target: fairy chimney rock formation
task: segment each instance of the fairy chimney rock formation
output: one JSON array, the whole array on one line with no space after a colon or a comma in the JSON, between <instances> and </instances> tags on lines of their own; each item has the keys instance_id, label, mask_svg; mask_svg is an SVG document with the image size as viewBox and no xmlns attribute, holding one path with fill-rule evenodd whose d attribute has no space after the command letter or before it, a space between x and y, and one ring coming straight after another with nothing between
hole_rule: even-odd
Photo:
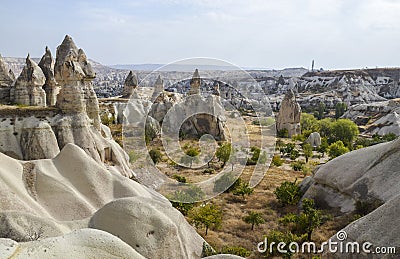
<instances>
[{"instance_id":1,"label":"fairy chimney rock formation","mask_svg":"<svg viewBox=\"0 0 400 259\"><path fill-rule=\"evenodd\" d=\"M213 86L214 90L213 88L213 94L217 96L220 96L220 90L219 83L216 81L215 81Z\"/></svg>"},{"instance_id":2,"label":"fairy chimney rock formation","mask_svg":"<svg viewBox=\"0 0 400 259\"><path fill-rule=\"evenodd\" d=\"M15 86L11 89L10 96L11 101L21 105L38 106L46 106L46 94L42 87L45 82L45 76L39 66L31 59L29 53L26 59L26 64L23 69L16 81Z\"/></svg>"},{"instance_id":3,"label":"fairy chimney rock formation","mask_svg":"<svg viewBox=\"0 0 400 259\"><path fill-rule=\"evenodd\" d=\"M163 79L162 81L160 74L157 78L157 79L154 85L153 99L155 99L160 96L161 96L164 90L164 86Z\"/></svg>"},{"instance_id":4,"label":"fairy chimney rock formation","mask_svg":"<svg viewBox=\"0 0 400 259\"><path fill-rule=\"evenodd\" d=\"M8 70L7 66L3 60L1 54L0 56L0 103L8 103L10 100L10 90L12 85L15 80L14 74L9 72L12 70Z\"/></svg>"},{"instance_id":5,"label":"fairy chimney rock formation","mask_svg":"<svg viewBox=\"0 0 400 259\"><path fill-rule=\"evenodd\" d=\"M300 105L297 102L294 93L290 88L286 93L281 105L279 112L277 116L277 130L278 132L284 129L287 129L289 137L296 135L301 133L300 125L301 109Z\"/></svg>"},{"instance_id":6,"label":"fairy chimney rock formation","mask_svg":"<svg viewBox=\"0 0 400 259\"><path fill-rule=\"evenodd\" d=\"M63 113L67 114L86 113L92 121L96 129L100 130L99 103L91 82L95 77L95 73L87 59L86 55L82 49L78 49L70 36L66 35L61 45L57 47L56 61L54 71L55 75L55 79L61 87L61 89L57 97L56 105L61 109Z\"/></svg>"},{"instance_id":7,"label":"fairy chimney rock formation","mask_svg":"<svg viewBox=\"0 0 400 259\"><path fill-rule=\"evenodd\" d=\"M123 91L123 98L130 98L130 97L133 93L138 84L138 82L136 74L133 73L133 71L130 71L126 79L125 79Z\"/></svg>"},{"instance_id":8,"label":"fairy chimney rock formation","mask_svg":"<svg viewBox=\"0 0 400 259\"><path fill-rule=\"evenodd\" d=\"M54 60L50 51L48 47L46 45L45 52L38 65L42 70L44 74L46 79L45 84L43 87L46 93L46 102L47 106L53 106L56 104L57 96L59 92L59 87L54 77Z\"/></svg>"},{"instance_id":9,"label":"fairy chimney rock formation","mask_svg":"<svg viewBox=\"0 0 400 259\"><path fill-rule=\"evenodd\" d=\"M200 93L201 79L199 74L198 69L196 69L193 75L191 81L190 79L190 84L189 95L201 94Z\"/></svg>"}]
</instances>

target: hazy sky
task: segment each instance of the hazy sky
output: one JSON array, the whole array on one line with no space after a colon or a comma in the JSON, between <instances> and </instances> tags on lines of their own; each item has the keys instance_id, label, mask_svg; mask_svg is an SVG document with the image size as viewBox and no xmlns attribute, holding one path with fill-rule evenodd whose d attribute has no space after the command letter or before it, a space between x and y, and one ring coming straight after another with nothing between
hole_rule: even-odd
<instances>
[{"instance_id":1,"label":"hazy sky","mask_svg":"<svg viewBox=\"0 0 400 259\"><path fill-rule=\"evenodd\" d=\"M253 0L167 0L131 1L125 0L61 1L51 0L7 1L1 0L0 31L0 53L4 56L25 56L29 51L33 57L39 57L43 54L45 45L49 46L54 54L56 48L61 42L65 34L71 35L78 46L84 49L88 57L104 64L168 63L182 58L199 57L211 57L225 60L240 66L273 68L296 67L302 66L308 68L313 58L317 68L355 68L380 66L385 67L400 66L400 0Z\"/></svg>"}]
</instances>

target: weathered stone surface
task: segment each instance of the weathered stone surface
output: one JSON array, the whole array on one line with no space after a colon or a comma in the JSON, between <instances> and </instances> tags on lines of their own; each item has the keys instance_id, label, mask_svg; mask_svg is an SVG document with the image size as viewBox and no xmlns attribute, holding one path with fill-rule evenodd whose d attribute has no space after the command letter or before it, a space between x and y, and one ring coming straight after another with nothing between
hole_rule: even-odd
<instances>
[{"instance_id":1,"label":"weathered stone surface","mask_svg":"<svg viewBox=\"0 0 400 259\"><path fill-rule=\"evenodd\" d=\"M369 248L372 252L377 247L395 247L397 254L400 248L400 235L398 234L400 230L400 217L398 216L400 213L400 196L396 196L372 212L361 218L353 222L340 231L346 231L347 237L343 244L350 242L358 242L360 245L360 252L363 243L370 242L373 246ZM361 254L357 255L357 258L398 258L394 255L389 255L385 257L381 254L367 254L361 251ZM335 258L355 258L353 253L338 253L333 254L329 254L330 257ZM336 235L330 238L332 242L338 242L343 240L338 240Z\"/></svg>"},{"instance_id":2,"label":"weathered stone surface","mask_svg":"<svg viewBox=\"0 0 400 259\"><path fill-rule=\"evenodd\" d=\"M65 114L83 113L81 112L87 113L88 117L93 120L93 124L96 129L100 130L99 104L91 82L91 80L96 76L83 50L77 48L71 37L67 35L61 45L57 48L57 52L55 68L55 79L60 84L61 88L60 92L57 97L57 105Z\"/></svg>"},{"instance_id":3,"label":"weathered stone surface","mask_svg":"<svg viewBox=\"0 0 400 259\"><path fill-rule=\"evenodd\" d=\"M46 106L46 94L42 87L45 82L45 77L42 71L38 65L28 56L26 59L26 64L16 81L15 86L11 89L10 96L11 101L18 104L34 106Z\"/></svg>"},{"instance_id":4,"label":"weathered stone surface","mask_svg":"<svg viewBox=\"0 0 400 259\"><path fill-rule=\"evenodd\" d=\"M144 259L144 257L142 256L131 247L118 238L106 232L93 229L80 229L65 235L57 237L53 237L40 240L23 243L18 243L9 239L0 239L0 257L5 258L11 257L14 258L73 258L79 259L90 258L121 258Z\"/></svg>"},{"instance_id":5,"label":"weathered stone surface","mask_svg":"<svg viewBox=\"0 0 400 259\"><path fill-rule=\"evenodd\" d=\"M0 103L6 103L10 102L10 90L13 83L15 79L14 74L10 74L9 70L6 65L3 59L0 54Z\"/></svg>"},{"instance_id":6,"label":"weathered stone surface","mask_svg":"<svg viewBox=\"0 0 400 259\"><path fill-rule=\"evenodd\" d=\"M141 254L147 258L200 258L204 241L186 221L183 215L171 206L165 203L147 199L132 197L115 200L107 204L95 213L91 219L89 225L90 227L106 231L117 236L134 248ZM119 222L125 222L121 225Z\"/></svg>"},{"instance_id":7,"label":"weathered stone surface","mask_svg":"<svg viewBox=\"0 0 400 259\"><path fill-rule=\"evenodd\" d=\"M130 98L138 84L138 80L136 74L132 71L131 70L125 80L124 84L123 93L123 98Z\"/></svg>"},{"instance_id":8,"label":"weathered stone surface","mask_svg":"<svg viewBox=\"0 0 400 259\"><path fill-rule=\"evenodd\" d=\"M308 143L313 147L315 148L320 146L321 144L321 137L319 133L318 132L314 132L312 133L311 133L306 141Z\"/></svg>"},{"instance_id":9,"label":"weathered stone surface","mask_svg":"<svg viewBox=\"0 0 400 259\"><path fill-rule=\"evenodd\" d=\"M18 211L22 213L28 213L43 218L52 218L58 221L62 225L61 221L82 220L92 215L95 211L114 199L125 197L140 196L162 201L168 203L166 199L160 195L125 177L104 165L97 162L79 147L73 144L67 144L59 154L54 159L37 160L26 162L13 159L0 153L0 207L2 211Z\"/></svg>"},{"instance_id":10,"label":"weathered stone surface","mask_svg":"<svg viewBox=\"0 0 400 259\"><path fill-rule=\"evenodd\" d=\"M54 75L54 61L51 53L48 47L47 48L46 46L45 53L42 57L38 65L42 70L44 74L46 79L45 84L43 87L46 93L46 102L47 106L53 106L56 104L57 96L60 90L58 84L55 80Z\"/></svg>"},{"instance_id":11,"label":"weathered stone surface","mask_svg":"<svg viewBox=\"0 0 400 259\"><path fill-rule=\"evenodd\" d=\"M398 195L400 188L400 173L399 175L400 162L398 158L400 154L400 139L397 140L387 143L380 144L350 152L334 159L319 168L314 177L315 182L307 191L304 196L306 198L311 198L315 199L318 206L336 209L342 213L354 212L356 200L369 204L378 205L386 202Z\"/></svg>"},{"instance_id":12,"label":"weathered stone surface","mask_svg":"<svg viewBox=\"0 0 400 259\"><path fill-rule=\"evenodd\" d=\"M279 131L284 129L288 130L289 137L296 135L301 133L300 125L301 109L300 105L297 103L296 98L293 91L289 89L286 94L281 104L279 112L277 116L277 130Z\"/></svg>"}]
</instances>

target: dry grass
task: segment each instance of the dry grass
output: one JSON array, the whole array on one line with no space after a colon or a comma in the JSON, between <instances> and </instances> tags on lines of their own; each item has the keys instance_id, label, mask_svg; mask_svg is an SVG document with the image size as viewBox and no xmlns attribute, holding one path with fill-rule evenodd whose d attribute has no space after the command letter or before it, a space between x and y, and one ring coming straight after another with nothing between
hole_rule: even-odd
<instances>
[{"instance_id":1,"label":"dry grass","mask_svg":"<svg viewBox=\"0 0 400 259\"><path fill-rule=\"evenodd\" d=\"M254 189L254 193L244 198L228 193L223 193L212 199L211 202L219 206L223 211L223 222L221 228L217 230L210 229L206 237L204 229L197 229L198 233L210 244L218 251L224 247L233 246L241 246L252 252L251 258L262 258L260 254L256 251L258 243L264 240L264 236L272 230L284 230L285 228L279 224L278 219L289 212L298 213L297 206L282 207L275 198L274 190L285 181L289 181L293 182L296 178L300 183L305 176L302 172L293 171L290 166L290 160L286 159L284 165L278 168L273 166L269 168L261 182ZM162 172L171 177L175 174L180 176L184 176L188 181L193 183L203 181L211 176L203 173L207 166L197 169L193 169L174 166L165 154L162 162L156 165ZM344 216L327 221L313 232L313 241L320 243L328 239L351 221L351 216ZM251 230L251 225L245 223L242 219L250 210L262 213L265 223ZM260 144L260 131L259 126L253 125L251 118L245 118L248 135L250 139L251 146ZM248 182L254 170L254 166L246 166L241 176L241 179ZM164 151L160 140L154 140L149 145L148 150L155 148ZM215 174L219 172L222 164L215 159L211 164L211 168L215 169ZM194 140L186 140L180 143L182 147L186 144L193 146L197 145ZM293 258L311 258L311 255L297 255ZM318 161L323 162L327 159L323 158ZM291 140L285 140L284 142L291 142ZM302 156L298 159L305 159Z\"/></svg>"}]
</instances>

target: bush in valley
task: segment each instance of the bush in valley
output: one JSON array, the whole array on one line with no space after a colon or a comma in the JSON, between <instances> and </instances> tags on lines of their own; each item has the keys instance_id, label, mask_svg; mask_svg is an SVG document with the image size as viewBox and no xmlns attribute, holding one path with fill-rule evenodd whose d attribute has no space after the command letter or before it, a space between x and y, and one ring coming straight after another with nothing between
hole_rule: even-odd
<instances>
[{"instance_id":1,"label":"bush in valley","mask_svg":"<svg viewBox=\"0 0 400 259\"><path fill-rule=\"evenodd\" d=\"M294 171L303 171L305 164L305 162L303 161L295 161L291 163L291 167L292 167Z\"/></svg>"},{"instance_id":2,"label":"bush in valley","mask_svg":"<svg viewBox=\"0 0 400 259\"><path fill-rule=\"evenodd\" d=\"M154 164L156 164L162 160L162 155L160 150L156 149L151 149L149 152L149 154Z\"/></svg>"},{"instance_id":3,"label":"bush in valley","mask_svg":"<svg viewBox=\"0 0 400 259\"><path fill-rule=\"evenodd\" d=\"M254 230L254 226L259 226L257 225L264 224L265 222L265 220L263 218L261 213L253 211L248 211L246 216L243 217L243 221L246 223L251 224L251 230Z\"/></svg>"},{"instance_id":4,"label":"bush in valley","mask_svg":"<svg viewBox=\"0 0 400 259\"><path fill-rule=\"evenodd\" d=\"M299 201L301 197L300 188L297 184L297 178L294 182L284 181L280 186L275 189L274 193L277 199L283 206L290 205L296 205Z\"/></svg>"},{"instance_id":5,"label":"bush in valley","mask_svg":"<svg viewBox=\"0 0 400 259\"><path fill-rule=\"evenodd\" d=\"M250 251L243 247L239 246L227 246L229 247L224 247L220 250L219 254L230 254L239 256L243 257L247 257L251 255L251 251Z\"/></svg>"},{"instance_id":6,"label":"bush in valley","mask_svg":"<svg viewBox=\"0 0 400 259\"><path fill-rule=\"evenodd\" d=\"M354 145L355 147L359 146L366 147L374 145L381 143L388 142L396 139L398 137L393 133L389 133L382 136L376 134L371 137L373 138L370 138L360 137L356 139Z\"/></svg>"},{"instance_id":7,"label":"bush in valley","mask_svg":"<svg viewBox=\"0 0 400 259\"><path fill-rule=\"evenodd\" d=\"M287 143L287 144L280 148L280 153L281 151L282 155L286 156L289 155L289 157L291 153L295 148L295 144L293 143Z\"/></svg>"},{"instance_id":8,"label":"bush in valley","mask_svg":"<svg viewBox=\"0 0 400 259\"><path fill-rule=\"evenodd\" d=\"M237 186L233 188L232 193L237 196L242 196L243 199L245 199L245 195L249 195L253 193L254 189L249 186L249 183L241 181L241 183L237 185Z\"/></svg>"},{"instance_id":9,"label":"bush in valley","mask_svg":"<svg viewBox=\"0 0 400 259\"><path fill-rule=\"evenodd\" d=\"M216 171L215 170L211 168L208 168L204 169L202 173L205 174L212 174Z\"/></svg>"},{"instance_id":10,"label":"bush in valley","mask_svg":"<svg viewBox=\"0 0 400 259\"><path fill-rule=\"evenodd\" d=\"M365 201L357 200L355 205L356 209L356 213L361 216L365 216L379 207L384 203L378 200L371 200Z\"/></svg>"},{"instance_id":11,"label":"bush in valley","mask_svg":"<svg viewBox=\"0 0 400 259\"><path fill-rule=\"evenodd\" d=\"M214 188L213 187L214 192L220 193L221 192L227 193L231 192L242 183L242 182L241 178L237 178L231 173L225 173L219 178L215 181Z\"/></svg>"},{"instance_id":12,"label":"bush in valley","mask_svg":"<svg viewBox=\"0 0 400 259\"><path fill-rule=\"evenodd\" d=\"M282 129L277 131L277 137L282 138L288 138L289 136L288 130L285 128Z\"/></svg>"},{"instance_id":13,"label":"bush in valley","mask_svg":"<svg viewBox=\"0 0 400 259\"><path fill-rule=\"evenodd\" d=\"M281 155L274 155L272 159L272 163L273 165L278 167L282 165L283 165L283 161L280 156Z\"/></svg>"},{"instance_id":14,"label":"bush in valley","mask_svg":"<svg viewBox=\"0 0 400 259\"><path fill-rule=\"evenodd\" d=\"M260 157L261 149L259 147L253 146L252 146L250 150L252 152L252 156L248 159L246 165L256 165Z\"/></svg>"},{"instance_id":15,"label":"bush in valley","mask_svg":"<svg viewBox=\"0 0 400 259\"><path fill-rule=\"evenodd\" d=\"M292 160L296 160L300 155L299 151L297 149L293 149L290 153L290 159Z\"/></svg>"},{"instance_id":16,"label":"bush in valley","mask_svg":"<svg viewBox=\"0 0 400 259\"><path fill-rule=\"evenodd\" d=\"M203 246L202 251L201 258L210 256L218 254L217 253L207 242L203 242Z\"/></svg>"},{"instance_id":17,"label":"bush in valley","mask_svg":"<svg viewBox=\"0 0 400 259\"><path fill-rule=\"evenodd\" d=\"M321 144L318 148L318 152L319 152L323 155L328 151L329 145L328 141L326 137L322 137L321 140Z\"/></svg>"},{"instance_id":18,"label":"bush in valley","mask_svg":"<svg viewBox=\"0 0 400 259\"><path fill-rule=\"evenodd\" d=\"M215 154L218 159L223 162L222 168L223 167L224 167L226 163L229 159L232 152L232 147L231 143L223 143L217 150Z\"/></svg>"},{"instance_id":19,"label":"bush in valley","mask_svg":"<svg viewBox=\"0 0 400 259\"><path fill-rule=\"evenodd\" d=\"M204 198L204 192L199 187L194 185L190 185L189 187L183 190L176 190L173 194L168 196L168 198L173 206L175 208L180 211L183 215L188 215L189 211L194 207L196 202Z\"/></svg>"},{"instance_id":20,"label":"bush in valley","mask_svg":"<svg viewBox=\"0 0 400 259\"><path fill-rule=\"evenodd\" d=\"M306 198L302 200L302 207L303 211L299 214L290 213L281 218L279 221L284 224L293 224L293 232L301 234L307 234L307 240L311 242L312 233L315 229L321 225L323 220L323 212L315 208L314 200Z\"/></svg>"},{"instance_id":21,"label":"bush in valley","mask_svg":"<svg viewBox=\"0 0 400 259\"><path fill-rule=\"evenodd\" d=\"M304 143L302 149L303 147L303 152L306 159L306 162L308 162L309 158L312 157L313 153L313 149L311 145L308 143Z\"/></svg>"},{"instance_id":22,"label":"bush in valley","mask_svg":"<svg viewBox=\"0 0 400 259\"><path fill-rule=\"evenodd\" d=\"M146 126L145 129L145 142L147 146L151 141L157 137L157 134L154 128L152 127Z\"/></svg>"},{"instance_id":23,"label":"bush in valley","mask_svg":"<svg viewBox=\"0 0 400 259\"><path fill-rule=\"evenodd\" d=\"M222 222L222 211L218 206L211 204L207 204L205 205L199 206L192 209L189 213L190 222L194 224L196 228L204 227L205 229L205 235L207 235L209 229L217 229L221 226Z\"/></svg>"},{"instance_id":24,"label":"bush in valley","mask_svg":"<svg viewBox=\"0 0 400 259\"><path fill-rule=\"evenodd\" d=\"M187 183L187 181L186 177L177 175L178 174L174 174L172 178L176 180L181 183Z\"/></svg>"},{"instance_id":25,"label":"bush in valley","mask_svg":"<svg viewBox=\"0 0 400 259\"><path fill-rule=\"evenodd\" d=\"M322 137L326 137L329 144L331 144L339 140L341 140L348 148L352 148L352 143L355 139L359 133L358 127L355 123L348 119L338 119L336 120L328 118L317 120L314 116L310 114L302 113L301 120L301 125L302 133L306 139L312 132L319 132Z\"/></svg>"},{"instance_id":26,"label":"bush in valley","mask_svg":"<svg viewBox=\"0 0 400 259\"><path fill-rule=\"evenodd\" d=\"M344 145L342 141L339 140L334 143L331 144L328 149L328 153L330 158L332 159L342 155L350 151L349 150L345 145Z\"/></svg>"},{"instance_id":27,"label":"bush in valley","mask_svg":"<svg viewBox=\"0 0 400 259\"><path fill-rule=\"evenodd\" d=\"M271 244L273 241L276 245L282 242L288 245L293 242L300 243L304 240L305 240L305 236L299 236L289 231L285 232L283 232L276 230L272 230L264 237L268 240L268 244ZM289 249L286 249L278 251L277 246L277 245L273 246L272 253L271 252L269 248L270 247L266 247L266 251L265 253L266 257L275 257L290 258L294 255L293 254Z\"/></svg>"}]
</instances>

